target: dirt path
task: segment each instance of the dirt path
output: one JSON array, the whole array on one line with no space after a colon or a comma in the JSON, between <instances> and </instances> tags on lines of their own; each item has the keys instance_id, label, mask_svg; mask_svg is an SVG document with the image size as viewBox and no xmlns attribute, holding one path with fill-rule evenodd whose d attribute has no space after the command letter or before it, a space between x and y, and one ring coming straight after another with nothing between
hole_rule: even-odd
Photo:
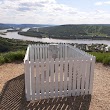
<instances>
[{"instance_id":1,"label":"dirt path","mask_svg":"<svg viewBox=\"0 0 110 110\"><path fill-rule=\"evenodd\" d=\"M43 109L42 107L44 107L44 109L45 110L48 108L55 110L58 108L58 110L59 110L62 108L63 108L62 110L67 109L65 110L88 110L89 107L89 109L90 110L110 110L110 67L106 67L101 64L96 64L95 68L95 72L93 88L93 94L90 102L90 106L89 104L88 107L85 108L83 107L80 109L80 104L79 106L77 101L76 100L77 104L75 106L77 105L77 109L73 108L74 103L70 102L74 100L70 98L68 98L66 102L65 100L67 99L56 99L50 103L49 101L46 102L45 100L42 102L37 101L36 104L31 102L27 102L23 99L23 95L22 94L23 90L21 91L21 90L24 86L24 81L23 83L24 76L21 75L24 73L24 67L23 63L18 64L12 63L8 63L10 64L5 64L1 66L0 67L0 91L2 91L2 98L1 102L2 108L3 110L14 109L18 110L19 109L23 107L25 108L23 109L30 109L30 108L33 110L33 109L37 110L39 109ZM2 90L5 83L10 80L11 80L7 86L6 91L4 89L4 91ZM6 95L9 93L10 95L10 91L11 93L10 97ZM15 99L13 98L15 94L16 96L17 94L17 99L15 96ZM19 76L20 80L19 82L18 78ZM88 100L87 99L85 103L87 103ZM20 88L21 84L23 86ZM20 89L19 91L18 93L18 89ZM14 80L11 79L15 78L14 79ZM60 102L57 101L60 100ZM86 105L87 104L83 105L86 106ZM12 87L13 84L13 89ZM12 93L15 92L14 94ZM19 102L21 101L22 103ZM17 87L16 85L17 83ZM11 96L12 94L12 98ZM9 101L8 99L9 97ZM10 85L12 86L9 86ZM54 102L55 101L57 102ZM54 105L51 105L52 104ZM59 105L60 104L62 105Z\"/></svg>"},{"instance_id":2,"label":"dirt path","mask_svg":"<svg viewBox=\"0 0 110 110\"><path fill-rule=\"evenodd\" d=\"M8 63L10 64L5 64L0 66L0 91L1 91L5 83L10 80L24 73L24 67L23 63L18 64L14 63Z\"/></svg>"},{"instance_id":3,"label":"dirt path","mask_svg":"<svg viewBox=\"0 0 110 110\"><path fill-rule=\"evenodd\" d=\"M90 106L90 110L110 110L110 67L106 67L101 64L96 64L95 69L94 83L93 86L93 93L91 102Z\"/></svg>"}]
</instances>

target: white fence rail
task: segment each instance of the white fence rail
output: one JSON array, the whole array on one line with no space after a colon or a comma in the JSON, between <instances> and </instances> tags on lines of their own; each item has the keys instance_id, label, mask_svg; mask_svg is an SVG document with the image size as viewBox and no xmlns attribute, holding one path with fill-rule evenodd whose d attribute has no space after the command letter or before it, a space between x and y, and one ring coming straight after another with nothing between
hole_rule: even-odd
<instances>
[{"instance_id":1,"label":"white fence rail","mask_svg":"<svg viewBox=\"0 0 110 110\"><path fill-rule=\"evenodd\" d=\"M29 45L24 59L25 71L25 91L27 100L35 100L47 98L61 97L68 96L74 96L90 94L92 93L92 91L94 71L95 57L88 54L87 53L73 47L69 45L59 44L53 47L57 48L56 54L58 55L54 56L56 57L52 56L52 49L49 48L52 46L45 44L47 45ZM55 50L53 52L55 55Z\"/></svg>"}]
</instances>

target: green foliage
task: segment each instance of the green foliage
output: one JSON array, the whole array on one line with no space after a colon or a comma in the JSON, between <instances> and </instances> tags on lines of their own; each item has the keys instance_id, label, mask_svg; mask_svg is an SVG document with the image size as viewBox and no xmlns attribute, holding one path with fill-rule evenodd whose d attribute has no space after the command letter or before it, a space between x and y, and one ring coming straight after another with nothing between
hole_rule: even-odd
<instances>
[{"instance_id":1,"label":"green foliage","mask_svg":"<svg viewBox=\"0 0 110 110\"><path fill-rule=\"evenodd\" d=\"M0 37L0 64L12 62L17 61L23 61L26 49L29 44L41 44L41 42L37 42L25 41L12 39L4 38Z\"/></svg>"},{"instance_id":2,"label":"green foliage","mask_svg":"<svg viewBox=\"0 0 110 110\"><path fill-rule=\"evenodd\" d=\"M35 37L42 38L43 35L44 37L44 34L39 32L33 31L28 31L26 32L18 32L18 34L22 35Z\"/></svg>"},{"instance_id":3,"label":"green foliage","mask_svg":"<svg viewBox=\"0 0 110 110\"><path fill-rule=\"evenodd\" d=\"M103 64L106 65L110 65L110 56L107 57L103 59Z\"/></svg>"},{"instance_id":4,"label":"green foliage","mask_svg":"<svg viewBox=\"0 0 110 110\"><path fill-rule=\"evenodd\" d=\"M46 34L47 36L48 34L48 37L52 38L67 39L104 39L108 40L109 39L110 41L110 37L106 37L106 36L110 36L110 25L59 25L61 26L57 26L49 27L39 28L39 32L42 32Z\"/></svg>"},{"instance_id":5,"label":"green foliage","mask_svg":"<svg viewBox=\"0 0 110 110\"><path fill-rule=\"evenodd\" d=\"M25 51L15 51L17 52L13 52L1 53L0 56L0 64L13 62L16 61L23 61L25 55Z\"/></svg>"},{"instance_id":6,"label":"green foliage","mask_svg":"<svg viewBox=\"0 0 110 110\"><path fill-rule=\"evenodd\" d=\"M110 52L108 53L95 52L88 52L91 54L95 56L96 56L96 61L99 62L103 63L105 65L110 65Z\"/></svg>"},{"instance_id":7,"label":"green foliage","mask_svg":"<svg viewBox=\"0 0 110 110\"><path fill-rule=\"evenodd\" d=\"M3 55L0 55L0 64L6 63L5 62Z\"/></svg>"},{"instance_id":8,"label":"green foliage","mask_svg":"<svg viewBox=\"0 0 110 110\"><path fill-rule=\"evenodd\" d=\"M30 44L37 44L42 42L37 42L27 41L19 40L4 38L0 37L0 52L4 52L15 51L22 50L26 50L27 46Z\"/></svg>"}]
</instances>

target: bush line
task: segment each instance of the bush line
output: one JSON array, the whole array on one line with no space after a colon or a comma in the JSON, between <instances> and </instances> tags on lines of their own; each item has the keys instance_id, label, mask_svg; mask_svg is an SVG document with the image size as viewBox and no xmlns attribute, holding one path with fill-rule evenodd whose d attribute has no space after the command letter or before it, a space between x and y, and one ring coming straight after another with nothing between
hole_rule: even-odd
<instances>
[{"instance_id":1,"label":"bush line","mask_svg":"<svg viewBox=\"0 0 110 110\"><path fill-rule=\"evenodd\" d=\"M0 56L0 64L9 63L17 61L23 61L25 54L26 51L23 50L19 51L21 50L13 52L1 53ZM104 51L104 53L98 52L88 52L91 54L95 56L96 56L96 62L99 62L104 64L105 65L110 65L110 51L109 53L105 53Z\"/></svg>"},{"instance_id":2,"label":"bush line","mask_svg":"<svg viewBox=\"0 0 110 110\"><path fill-rule=\"evenodd\" d=\"M11 52L3 53L0 54L0 64L7 63L9 63L17 61L23 61L25 55L25 51L22 50L22 51Z\"/></svg>"},{"instance_id":3,"label":"bush line","mask_svg":"<svg viewBox=\"0 0 110 110\"><path fill-rule=\"evenodd\" d=\"M110 65L110 52L105 53L107 52L100 53L102 52L88 52L91 54L95 56L96 56L96 62L99 62L104 64L105 65Z\"/></svg>"}]
</instances>

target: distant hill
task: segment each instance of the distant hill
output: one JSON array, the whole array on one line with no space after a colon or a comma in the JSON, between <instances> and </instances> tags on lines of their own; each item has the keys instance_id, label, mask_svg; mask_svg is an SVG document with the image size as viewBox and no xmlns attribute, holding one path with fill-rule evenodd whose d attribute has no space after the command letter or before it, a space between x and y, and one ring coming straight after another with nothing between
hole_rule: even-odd
<instances>
[{"instance_id":1,"label":"distant hill","mask_svg":"<svg viewBox=\"0 0 110 110\"><path fill-rule=\"evenodd\" d=\"M0 29L14 28L26 28L39 27L45 27L52 26L54 25L42 24L6 24L0 23Z\"/></svg>"},{"instance_id":2,"label":"distant hill","mask_svg":"<svg viewBox=\"0 0 110 110\"><path fill-rule=\"evenodd\" d=\"M98 39L102 39L100 38L104 39L102 38L110 39L110 24L87 24L77 25L73 25L69 24L71 25L64 25L49 27L39 28L39 32L41 32L45 33L48 37L53 38L68 39L93 39L91 38L95 39L93 38Z\"/></svg>"}]
</instances>

